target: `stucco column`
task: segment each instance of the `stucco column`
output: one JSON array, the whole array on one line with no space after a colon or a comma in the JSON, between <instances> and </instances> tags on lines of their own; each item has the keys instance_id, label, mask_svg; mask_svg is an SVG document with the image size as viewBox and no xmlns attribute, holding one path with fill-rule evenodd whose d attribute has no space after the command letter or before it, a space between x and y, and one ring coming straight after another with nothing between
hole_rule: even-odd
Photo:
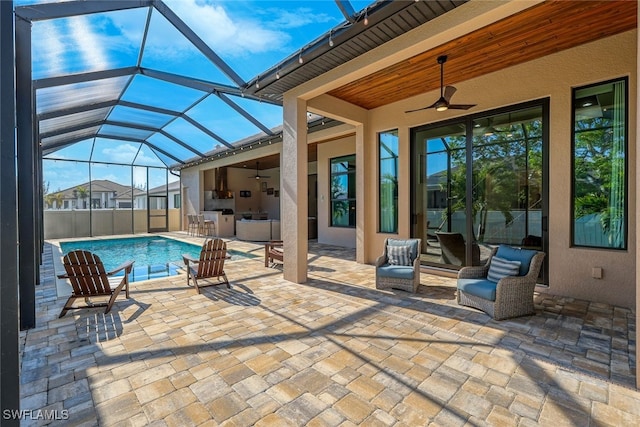
<instances>
[{"instance_id":1,"label":"stucco column","mask_svg":"<svg viewBox=\"0 0 640 427\"><path fill-rule=\"evenodd\" d=\"M636 149L636 179L630 179L629 182L635 183L636 197L636 222L635 226L636 234L636 306L636 331L640 331L640 317L637 316L640 312L640 262L638 262L638 253L640 246L640 222L640 187L638 184L637 174L640 173L640 150ZM640 98L640 85L636 84L636 138L640 133L640 108L638 108L638 101ZM640 32L636 31L637 44L636 45L636 70L640 70ZM636 388L640 390L640 369L636 362ZM636 361L640 356L640 347L636 346ZM640 8L638 8L638 21L640 21ZM637 71L636 76L637 79Z\"/></svg>"},{"instance_id":2,"label":"stucco column","mask_svg":"<svg viewBox=\"0 0 640 427\"><path fill-rule=\"evenodd\" d=\"M367 160L368 149L365 143L366 139L366 132L368 127L364 124L356 124L356 131L356 195L356 262L361 263L365 263L367 259L367 225L367 217L371 221L375 221L376 215L365 215L367 208L367 188L375 182L375 172L376 168L369 164Z\"/></svg>"},{"instance_id":3,"label":"stucco column","mask_svg":"<svg viewBox=\"0 0 640 427\"><path fill-rule=\"evenodd\" d=\"M281 158L281 236L283 241L284 257L284 268L283 275L284 279L296 283L304 283L307 279L308 227L308 208L307 203L308 181L308 157L307 136L306 101L300 99L290 95L285 95L284 100L283 140Z\"/></svg>"}]
</instances>

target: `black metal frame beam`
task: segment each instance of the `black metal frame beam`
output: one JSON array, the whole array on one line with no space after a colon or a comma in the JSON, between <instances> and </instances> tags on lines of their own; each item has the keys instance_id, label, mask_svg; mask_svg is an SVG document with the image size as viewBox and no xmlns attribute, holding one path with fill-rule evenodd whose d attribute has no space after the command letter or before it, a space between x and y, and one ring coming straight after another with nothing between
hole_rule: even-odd
<instances>
[{"instance_id":1,"label":"black metal frame beam","mask_svg":"<svg viewBox=\"0 0 640 427\"><path fill-rule=\"evenodd\" d=\"M217 91L232 93L240 95L241 91L239 88L194 78L158 70L142 67L141 66L140 73L145 76L170 83L208 93L211 93Z\"/></svg>"},{"instance_id":2,"label":"black metal frame beam","mask_svg":"<svg viewBox=\"0 0 640 427\"><path fill-rule=\"evenodd\" d=\"M39 201L37 197L41 191L42 183L34 182L37 175L35 163L41 161L36 156L39 151L36 147L34 111L35 103L31 77L32 73L31 42L31 23L17 18L15 24L16 112L16 118L18 185L17 207L20 214L18 218L18 233L19 251L18 274L20 285L20 329L28 329L36 327L35 306L35 287L39 282L39 270L38 255L40 238L35 233L37 229L36 221L39 216L36 211Z\"/></svg>"},{"instance_id":3,"label":"black metal frame beam","mask_svg":"<svg viewBox=\"0 0 640 427\"><path fill-rule=\"evenodd\" d=\"M348 22L353 23L356 21L355 12L351 4L348 0L335 0L335 2L343 15Z\"/></svg>"},{"instance_id":4,"label":"black metal frame beam","mask_svg":"<svg viewBox=\"0 0 640 427\"><path fill-rule=\"evenodd\" d=\"M39 134L42 139L51 137L83 129L87 127L92 127L106 125L110 125L142 130L154 133L159 131L155 127L112 120L104 119L75 125L53 131ZM48 145L46 148L50 148Z\"/></svg>"},{"instance_id":5,"label":"black metal frame beam","mask_svg":"<svg viewBox=\"0 0 640 427\"><path fill-rule=\"evenodd\" d=\"M157 132L172 140L183 147L196 154L200 157L204 157L204 154L196 150L178 138L170 134L163 129L161 129Z\"/></svg>"},{"instance_id":6,"label":"black metal frame beam","mask_svg":"<svg viewBox=\"0 0 640 427\"><path fill-rule=\"evenodd\" d=\"M113 100L94 104L88 104L71 108L52 111L38 115L38 122L64 116L93 110L113 107L118 105L172 116L173 117L181 117L200 130L218 141L229 148L234 148L233 145L186 114L179 111L172 110L126 101L120 101ZM72 128L68 128L63 132L54 131L40 134L40 139L75 130L79 130L79 128L100 124L99 122L93 121ZM64 141L59 145L56 142L56 146L66 145ZM51 149L51 146L46 147Z\"/></svg>"},{"instance_id":7,"label":"black metal frame beam","mask_svg":"<svg viewBox=\"0 0 640 427\"><path fill-rule=\"evenodd\" d=\"M243 86L246 84L242 78L227 64L188 26L168 7L160 0L156 0L154 3L154 7L179 31L204 55L230 79L239 86Z\"/></svg>"},{"instance_id":8,"label":"black metal frame beam","mask_svg":"<svg viewBox=\"0 0 640 427\"><path fill-rule=\"evenodd\" d=\"M272 131L256 119L254 117L225 95L221 93L215 94L228 105L257 127L270 136L274 135Z\"/></svg>"},{"instance_id":9,"label":"black metal frame beam","mask_svg":"<svg viewBox=\"0 0 640 427\"><path fill-rule=\"evenodd\" d=\"M141 74L146 76L208 93L214 93L245 118L269 135L273 135L270 130L244 109L225 96L221 96L221 92L238 95L242 94L239 89L214 83L150 69L142 69L135 67L126 67L124 68L57 77L38 80L36 86L40 89L44 88L122 76ZM119 105L151 111L183 118L191 124L229 148L234 148L229 142L190 117L184 112L171 110L120 100L114 100L76 107L68 109L52 111L38 115L38 121L86 111L94 109L113 107ZM189 146L167 134L160 128L155 130L171 138L191 151L196 152ZM66 132L62 131L55 131L40 135L40 139ZM89 127L91 123L80 125L74 129L78 130L82 127ZM254 100L258 100L258 97L250 96ZM276 102L269 102L275 105L281 105Z\"/></svg>"},{"instance_id":10,"label":"black metal frame beam","mask_svg":"<svg viewBox=\"0 0 640 427\"><path fill-rule=\"evenodd\" d=\"M223 144L229 148L233 148L233 146L223 138L218 135L187 115L182 113L181 117L200 130L215 139Z\"/></svg>"},{"instance_id":11,"label":"black metal frame beam","mask_svg":"<svg viewBox=\"0 0 640 427\"><path fill-rule=\"evenodd\" d=\"M93 1L72 1L57 3L51 3L35 4L16 8L16 15L28 21L35 21L64 18L74 16L98 13L103 13L121 10L153 6L155 0L105 0L99 1L95 0Z\"/></svg>"},{"instance_id":12,"label":"black metal frame beam","mask_svg":"<svg viewBox=\"0 0 640 427\"><path fill-rule=\"evenodd\" d=\"M10 66L0 67L0 180L2 184L0 188L0 334L0 410L18 410L20 406L20 367L19 346L18 249L17 244L16 179L15 114L14 89L14 68ZM0 1L0 64L14 64L14 38L13 1ZM17 419L1 421L3 425L18 426L21 422Z\"/></svg>"},{"instance_id":13,"label":"black metal frame beam","mask_svg":"<svg viewBox=\"0 0 640 427\"><path fill-rule=\"evenodd\" d=\"M33 90L119 77L141 75L201 91L210 94L214 94L238 113L269 136L273 136L272 131L226 95L240 96L255 101L281 106L281 102L244 93L247 83L210 48L161 0L115 0L111 1L73 1L53 4L47 3L16 8L16 15L28 22L63 18L80 15L101 13L134 8L149 7L141 51L144 49L152 10L151 6L161 14L197 48L209 60L238 86L237 87L140 67L141 55L136 66L82 73L39 79L32 82ZM119 105L156 112L182 118L195 127L217 141L229 148L233 148L232 144L187 115L188 108L182 111L175 111L119 100L114 100L48 112L37 115L34 120L37 125L40 121L96 109L113 107ZM71 130L78 130L98 124L94 120L76 126L40 134L38 140L62 134ZM179 139L163 130L165 126L153 130L169 138L183 147L201 157L206 157ZM74 137L67 140L60 141L42 148L49 153L52 148L61 147L80 140ZM107 123L108 113L103 124ZM134 125L121 125L134 128ZM98 132L94 137L101 136Z\"/></svg>"},{"instance_id":14,"label":"black metal frame beam","mask_svg":"<svg viewBox=\"0 0 640 427\"><path fill-rule=\"evenodd\" d=\"M117 135L102 134L97 136L102 138L123 141L141 143L145 144L154 150L155 150L172 159L181 164L186 163L173 155L158 147L154 144L144 140L133 138L119 136Z\"/></svg>"},{"instance_id":15,"label":"black metal frame beam","mask_svg":"<svg viewBox=\"0 0 640 427\"><path fill-rule=\"evenodd\" d=\"M159 148L154 144L148 141L136 138L105 134L98 134L90 138L100 138L111 139L121 141L132 142L144 144L170 158L181 164L185 164L185 162ZM43 155L47 155L59 149L88 139L87 137L78 137L76 138L72 138L68 140L58 142L45 147L43 147ZM193 151L191 148L189 151Z\"/></svg>"},{"instance_id":16,"label":"black metal frame beam","mask_svg":"<svg viewBox=\"0 0 640 427\"><path fill-rule=\"evenodd\" d=\"M68 109L52 111L38 116L39 121L92 110L111 107L118 105L182 118L203 132L230 148L234 147L224 139L184 113L177 111L171 110L125 101L114 101L116 100L93 104L89 104ZM82 129L87 127L98 126L105 124L111 124L121 126L147 130L167 134L158 128L140 125L124 122L112 121L106 119L102 120L87 122L69 127L39 134L42 141L42 139ZM64 146L69 144L69 141L77 142L87 138L80 139L74 138L46 146L45 150ZM185 144L184 147L197 154L202 154Z\"/></svg>"},{"instance_id":17,"label":"black metal frame beam","mask_svg":"<svg viewBox=\"0 0 640 427\"><path fill-rule=\"evenodd\" d=\"M118 105L120 101L114 100L111 100L102 102L90 104L85 104L68 108L53 110L37 114L36 119L39 122L64 116L105 108L109 108Z\"/></svg>"},{"instance_id":18,"label":"black metal frame beam","mask_svg":"<svg viewBox=\"0 0 640 427\"><path fill-rule=\"evenodd\" d=\"M134 75L141 72L137 66L113 69L66 75L33 80L33 85L35 90L53 87L81 83L91 81Z\"/></svg>"}]
</instances>

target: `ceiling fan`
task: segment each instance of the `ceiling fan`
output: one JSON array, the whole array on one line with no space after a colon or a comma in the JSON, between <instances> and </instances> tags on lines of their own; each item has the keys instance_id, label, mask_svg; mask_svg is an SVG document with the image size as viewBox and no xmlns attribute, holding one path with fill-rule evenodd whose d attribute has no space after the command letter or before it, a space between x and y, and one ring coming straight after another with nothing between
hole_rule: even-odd
<instances>
[{"instance_id":1,"label":"ceiling fan","mask_svg":"<svg viewBox=\"0 0 640 427\"><path fill-rule=\"evenodd\" d=\"M258 180L265 178L270 178L270 176L266 176L262 175L259 174L259 162L256 162L256 174L248 177Z\"/></svg>"},{"instance_id":2,"label":"ceiling fan","mask_svg":"<svg viewBox=\"0 0 640 427\"><path fill-rule=\"evenodd\" d=\"M457 89L452 86L444 86L444 64L447 60L447 55L442 55L437 58L437 62L439 63L441 68L440 73L440 90L441 96L436 102L429 106L413 110L406 111L405 113L409 113L426 109L434 108L438 111L444 111L451 109L467 110L476 105L477 104L451 104L450 100Z\"/></svg>"}]
</instances>

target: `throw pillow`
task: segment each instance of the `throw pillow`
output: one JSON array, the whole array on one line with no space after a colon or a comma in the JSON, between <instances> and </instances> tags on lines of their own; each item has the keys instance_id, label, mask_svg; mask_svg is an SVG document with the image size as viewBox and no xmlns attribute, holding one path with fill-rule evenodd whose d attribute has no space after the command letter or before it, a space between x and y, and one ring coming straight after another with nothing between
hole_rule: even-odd
<instances>
[{"instance_id":1,"label":"throw pillow","mask_svg":"<svg viewBox=\"0 0 640 427\"><path fill-rule=\"evenodd\" d=\"M387 245L387 253L388 263L392 265L411 266L410 250L410 246L403 246Z\"/></svg>"},{"instance_id":2,"label":"throw pillow","mask_svg":"<svg viewBox=\"0 0 640 427\"><path fill-rule=\"evenodd\" d=\"M521 263L520 261L512 261L508 260L495 256L491 260L488 273L487 279L496 283L504 277L511 276L518 276Z\"/></svg>"},{"instance_id":3,"label":"throw pillow","mask_svg":"<svg viewBox=\"0 0 640 427\"><path fill-rule=\"evenodd\" d=\"M496 254L500 258L511 260L517 260L521 262L519 275L525 275L529 272L530 265L532 258L536 255L537 251L517 248L505 245L500 245Z\"/></svg>"}]
</instances>

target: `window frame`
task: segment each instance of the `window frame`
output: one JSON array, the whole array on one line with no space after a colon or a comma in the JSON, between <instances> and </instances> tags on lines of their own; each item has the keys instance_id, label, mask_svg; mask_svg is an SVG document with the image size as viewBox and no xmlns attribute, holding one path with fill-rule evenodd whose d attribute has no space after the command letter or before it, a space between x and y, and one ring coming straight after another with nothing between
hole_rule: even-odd
<instances>
[{"instance_id":1,"label":"window frame","mask_svg":"<svg viewBox=\"0 0 640 427\"><path fill-rule=\"evenodd\" d=\"M349 225L334 224L334 202L338 201L343 202L347 202L348 210L353 202L355 211L357 211L356 201L357 197L356 193L352 198L348 197L341 199L333 198L331 192L334 176L347 176L348 179L353 178L355 187L356 173L356 153L335 157L329 159L329 191L330 195L329 200L329 226L339 228L356 228L356 212L354 212L354 221L351 225L351 215L349 211L347 211ZM336 173L333 172L333 167L334 163L344 162L353 157L354 170Z\"/></svg>"},{"instance_id":2,"label":"window frame","mask_svg":"<svg viewBox=\"0 0 640 427\"><path fill-rule=\"evenodd\" d=\"M571 186L570 209L570 248L585 248L603 250L627 251L629 246L629 80L628 76L621 76L621 77L572 88L571 93ZM621 247L603 246L588 244L576 244L576 143L576 95L578 91L604 85L624 82L624 174L624 201L623 205L624 219L623 223L624 231L622 237L624 240Z\"/></svg>"},{"instance_id":3,"label":"window frame","mask_svg":"<svg viewBox=\"0 0 640 427\"><path fill-rule=\"evenodd\" d=\"M378 186L377 190L378 200L378 233L389 234L398 234L399 226L399 205L398 200L399 186L398 182L399 176L398 170L400 165L399 160L400 143L399 142L399 128L391 129L390 130L382 131L377 134L378 162ZM395 152L396 160L396 172L395 176L396 182L392 198L392 208L395 208L395 218L392 218L393 226L393 230L383 230L383 199L382 188L383 184L382 171L383 167L382 148L382 136L388 134L395 134L397 147ZM383 159L386 160L391 160L391 157Z\"/></svg>"}]
</instances>

